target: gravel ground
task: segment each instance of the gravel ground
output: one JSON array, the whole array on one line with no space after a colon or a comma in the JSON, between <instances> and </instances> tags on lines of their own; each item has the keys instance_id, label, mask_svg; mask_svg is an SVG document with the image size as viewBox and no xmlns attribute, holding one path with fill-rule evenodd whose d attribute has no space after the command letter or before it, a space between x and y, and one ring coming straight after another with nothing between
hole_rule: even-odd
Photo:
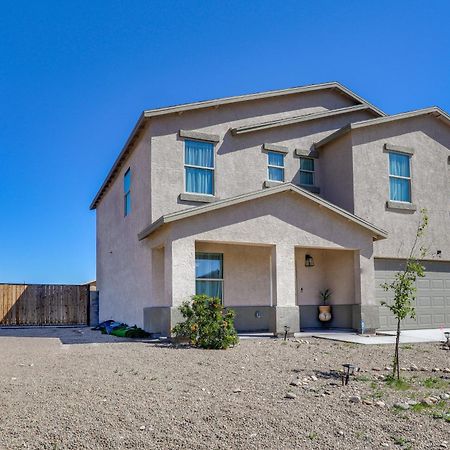
<instances>
[{"instance_id":1,"label":"gravel ground","mask_svg":"<svg viewBox=\"0 0 450 450\"><path fill-rule=\"evenodd\" d=\"M439 417L449 412L450 400L444 399L450 389L450 374L441 371L450 365L449 356L438 344L419 344L403 346L401 353L402 365L407 368L415 364L420 370L402 372L412 387L403 391L392 388L378 378L387 373L384 368L391 360L392 346L360 346L315 339L304 342L276 339L244 340L235 348L224 351L209 351L145 342L133 342L101 335L88 329L0 330L0 449L283 449L356 449L389 448L434 449L450 447L450 423ZM349 361L363 369L343 388L334 371ZM419 401L432 395L444 398L432 406L411 406L405 412L393 406L397 402ZM284 397L291 392L297 397L290 399ZM291 382L304 384L291 387Z\"/></svg>"}]
</instances>

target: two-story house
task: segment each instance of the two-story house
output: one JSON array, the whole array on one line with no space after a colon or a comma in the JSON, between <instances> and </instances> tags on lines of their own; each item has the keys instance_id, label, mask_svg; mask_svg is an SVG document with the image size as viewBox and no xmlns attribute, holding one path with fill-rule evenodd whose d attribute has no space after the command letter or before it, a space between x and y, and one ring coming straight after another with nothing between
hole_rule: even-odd
<instances>
[{"instance_id":1,"label":"two-story house","mask_svg":"<svg viewBox=\"0 0 450 450\"><path fill-rule=\"evenodd\" d=\"M320 290L331 289L332 318L326 326L367 331L393 328L392 318L379 302L387 297L379 284L391 279L410 252L422 208L427 208L430 221L426 236L428 249L425 278L417 280L417 318L406 323L411 328L450 326L450 117L437 107L389 116L337 82L328 83L192 103L144 111L91 206L97 213L97 284L100 294L100 319L111 318L142 326L150 332L167 335L179 317L178 306L197 292L220 297L225 305L235 309L237 330L281 333L287 325L290 332L322 326L317 311Z\"/></svg>"}]
</instances>

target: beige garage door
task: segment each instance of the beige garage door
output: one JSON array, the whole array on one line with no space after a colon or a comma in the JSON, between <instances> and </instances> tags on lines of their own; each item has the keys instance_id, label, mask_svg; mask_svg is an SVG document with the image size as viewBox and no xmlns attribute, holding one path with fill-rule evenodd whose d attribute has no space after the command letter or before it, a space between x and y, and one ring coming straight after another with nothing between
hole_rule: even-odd
<instances>
[{"instance_id":1,"label":"beige garage door","mask_svg":"<svg viewBox=\"0 0 450 450\"><path fill-rule=\"evenodd\" d=\"M406 319L403 323L403 329L410 329L437 328L443 326L450 327L450 262L435 262L425 262L426 273L425 277L417 280L417 291L415 304L416 310L416 319ZM404 262L396 260L375 259L375 272L376 296L378 301L389 301L392 295L385 292L380 286L383 282L392 282L395 273L404 267ZM385 330L394 330L396 327L395 319L386 307L380 307L380 329Z\"/></svg>"}]
</instances>

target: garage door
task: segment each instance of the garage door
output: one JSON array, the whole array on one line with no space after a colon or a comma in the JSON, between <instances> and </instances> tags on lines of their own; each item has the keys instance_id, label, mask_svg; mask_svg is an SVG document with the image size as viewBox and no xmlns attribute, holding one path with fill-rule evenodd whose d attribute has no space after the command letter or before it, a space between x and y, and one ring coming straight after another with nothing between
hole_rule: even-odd
<instances>
[{"instance_id":1,"label":"garage door","mask_svg":"<svg viewBox=\"0 0 450 450\"><path fill-rule=\"evenodd\" d=\"M450 262L425 262L424 265L426 270L425 277L417 279L417 290L415 303L416 313L416 319L405 319L402 326L405 329L438 328L442 326L450 327ZM378 301L388 301L393 298L391 293L387 293L379 286L383 283L392 281L396 272L400 270L404 267L404 261L393 260L375 259L375 269L376 297ZM380 307L380 329L385 330L394 330L396 327L395 319L386 307Z\"/></svg>"}]
</instances>

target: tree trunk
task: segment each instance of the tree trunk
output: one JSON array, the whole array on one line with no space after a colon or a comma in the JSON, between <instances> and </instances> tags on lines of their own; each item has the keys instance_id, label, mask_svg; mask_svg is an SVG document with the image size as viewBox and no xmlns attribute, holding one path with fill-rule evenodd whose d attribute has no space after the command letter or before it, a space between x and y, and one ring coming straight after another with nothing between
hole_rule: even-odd
<instances>
[{"instance_id":1,"label":"tree trunk","mask_svg":"<svg viewBox=\"0 0 450 450\"><path fill-rule=\"evenodd\" d=\"M399 342L400 340L401 322L399 318L397 321L397 331L396 335L395 354L394 358L393 377L397 376L398 381L400 378L399 356Z\"/></svg>"}]
</instances>

